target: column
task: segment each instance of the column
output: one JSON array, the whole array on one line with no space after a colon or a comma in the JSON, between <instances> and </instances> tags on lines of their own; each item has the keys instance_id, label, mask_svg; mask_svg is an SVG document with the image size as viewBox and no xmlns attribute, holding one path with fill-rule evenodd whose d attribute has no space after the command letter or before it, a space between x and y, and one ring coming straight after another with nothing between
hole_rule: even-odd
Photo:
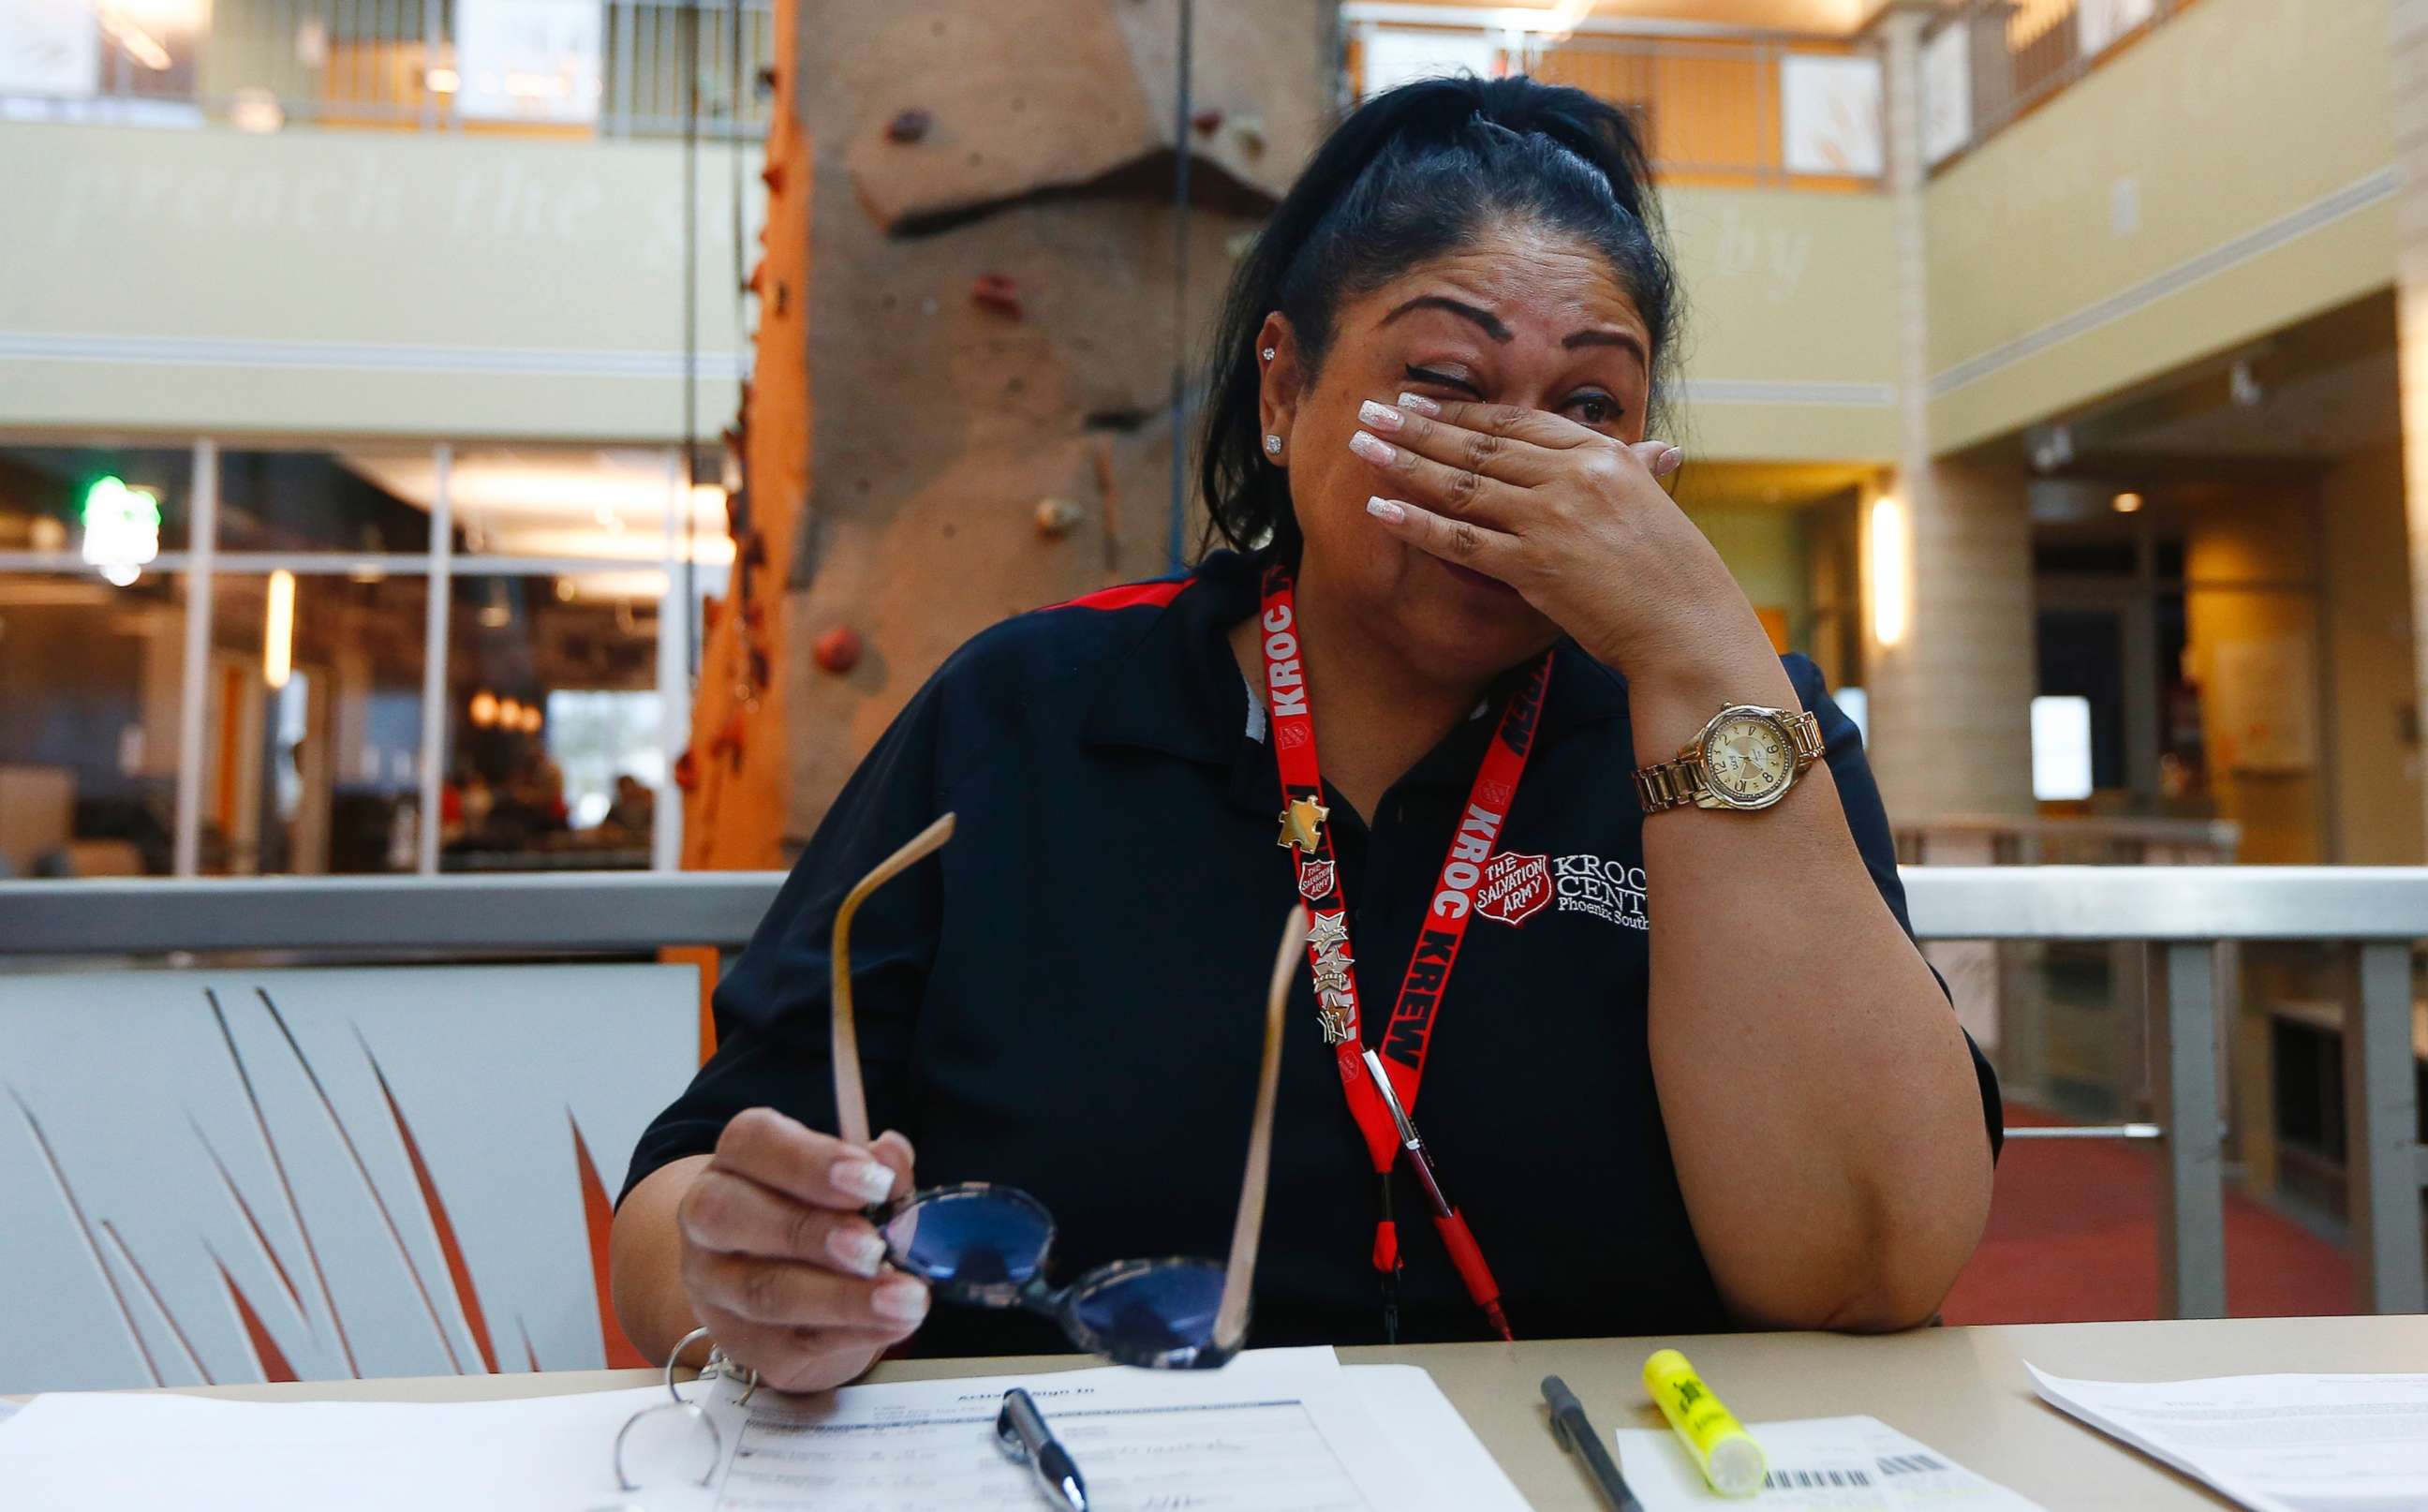
<instances>
[{"instance_id":1,"label":"column","mask_svg":"<svg viewBox=\"0 0 2428 1512\"><path fill-rule=\"evenodd\" d=\"M2394 153L2399 181L2397 205L2397 271L2399 381L2415 646L2415 673L2423 707L2428 707L2428 90L2420 82L2428 77L2428 0L2388 0Z\"/></svg>"},{"instance_id":2,"label":"column","mask_svg":"<svg viewBox=\"0 0 2428 1512\"><path fill-rule=\"evenodd\" d=\"M1863 521L1866 676L1870 696L1870 754L1893 820L1903 828L1955 814L2027 814L2031 812L2029 704L2036 680L2028 506L2021 468L1938 461L1932 454L1928 422L1929 375L1926 173L1920 140L1920 44L1935 7L1897 5L1876 24L1882 53L1888 180L1894 218L1901 435L1897 472L1866 502Z\"/></svg>"}]
</instances>

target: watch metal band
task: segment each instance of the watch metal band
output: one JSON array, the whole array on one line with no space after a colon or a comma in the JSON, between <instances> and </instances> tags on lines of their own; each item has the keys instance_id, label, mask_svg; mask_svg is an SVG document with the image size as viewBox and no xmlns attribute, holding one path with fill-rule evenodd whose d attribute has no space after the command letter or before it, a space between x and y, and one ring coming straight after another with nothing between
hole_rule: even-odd
<instances>
[{"instance_id":1,"label":"watch metal band","mask_svg":"<svg viewBox=\"0 0 2428 1512\"><path fill-rule=\"evenodd\" d=\"M1677 760L1638 769L1633 775L1636 793L1643 811L1647 815L1698 803L1710 792L1703 772L1700 735L1682 749ZM1790 735L1796 775L1800 775L1824 754L1824 744L1817 717L1808 711L1778 712Z\"/></svg>"}]
</instances>

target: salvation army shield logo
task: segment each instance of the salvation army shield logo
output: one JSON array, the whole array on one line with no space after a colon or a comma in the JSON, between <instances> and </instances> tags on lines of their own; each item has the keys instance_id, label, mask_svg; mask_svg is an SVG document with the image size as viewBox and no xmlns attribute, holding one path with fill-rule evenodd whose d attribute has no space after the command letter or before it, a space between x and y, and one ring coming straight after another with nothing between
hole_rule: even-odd
<instances>
[{"instance_id":1,"label":"salvation army shield logo","mask_svg":"<svg viewBox=\"0 0 2428 1512\"><path fill-rule=\"evenodd\" d=\"M1553 891L1548 856L1505 853L1493 856L1484 868L1474 895L1474 912L1515 928L1549 902Z\"/></svg>"},{"instance_id":2,"label":"salvation army shield logo","mask_svg":"<svg viewBox=\"0 0 2428 1512\"><path fill-rule=\"evenodd\" d=\"M1328 861L1303 861L1299 872L1299 890L1309 902L1318 902L1333 894L1336 883L1336 863Z\"/></svg>"}]
</instances>

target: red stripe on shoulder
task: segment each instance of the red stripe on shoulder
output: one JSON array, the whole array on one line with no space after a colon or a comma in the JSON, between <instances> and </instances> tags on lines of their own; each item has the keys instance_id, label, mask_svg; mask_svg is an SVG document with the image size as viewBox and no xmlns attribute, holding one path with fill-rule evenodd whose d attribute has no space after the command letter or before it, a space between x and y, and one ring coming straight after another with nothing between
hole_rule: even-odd
<instances>
[{"instance_id":1,"label":"red stripe on shoulder","mask_svg":"<svg viewBox=\"0 0 2428 1512\"><path fill-rule=\"evenodd\" d=\"M1048 607L1057 609L1071 608L1109 611L1143 605L1166 606L1194 582L1194 577L1122 585L1105 589Z\"/></svg>"}]
</instances>

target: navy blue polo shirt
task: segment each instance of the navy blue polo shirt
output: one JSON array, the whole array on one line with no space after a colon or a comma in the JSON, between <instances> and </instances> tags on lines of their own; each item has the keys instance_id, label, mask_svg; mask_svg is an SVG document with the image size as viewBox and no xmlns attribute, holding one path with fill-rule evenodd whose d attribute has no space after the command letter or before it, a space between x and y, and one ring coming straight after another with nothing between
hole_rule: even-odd
<instances>
[{"instance_id":1,"label":"navy blue polo shirt","mask_svg":"<svg viewBox=\"0 0 2428 1512\"><path fill-rule=\"evenodd\" d=\"M959 814L951 845L870 898L853 927L854 990L872 1119L915 1142L921 1186L982 1179L1025 1188L1057 1216L1056 1279L1115 1258L1226 1254L1241 1178L1273 942L1297 892L1291 854L1274 844L1281 787L1262 715L1225 634L1258 607L1255 564L1224 552L1185 578L1111 590L997 624L960 649L915 696L841 794L715 998L719 1050L640 1141L627 1186L671 1159L709 1151L733 1113L762 1104L834 1129L828 1008L831 916L845 891L942 812ZM1477 913L1437 1019L1418 1116L1497 1276L1519 1338L1693 1333L1730 1326L1688 1221L1658 1109L1647 1039L1649 910L1626 692L1619 677L1565 642L1557 650L1533 759L1501 831L1501 852L1546 857L1554 896L1512 925ZM1383 1318L1371 1262L1373 1180L1303 971L1289 1010L1252 1343L1379 1341ZM1483 713L1452 731L1361 817L1327 794L1372 1042L1379 1037L1494 719ZM1787 660L1802 702L1819 716L1842 804L1875 883L1904 923L1890 830L1855 731L1806 659ZM1403 1167L1402 1339L1416 1342L1485 1336ZM924 1355L1046 1352L1068 1347L1049 1323L1022 1315L940 1305L917 1337ZM1976 1052L1989 1140L2002 1135L1995 1081Z\"/></svg>"}]
</instances>

